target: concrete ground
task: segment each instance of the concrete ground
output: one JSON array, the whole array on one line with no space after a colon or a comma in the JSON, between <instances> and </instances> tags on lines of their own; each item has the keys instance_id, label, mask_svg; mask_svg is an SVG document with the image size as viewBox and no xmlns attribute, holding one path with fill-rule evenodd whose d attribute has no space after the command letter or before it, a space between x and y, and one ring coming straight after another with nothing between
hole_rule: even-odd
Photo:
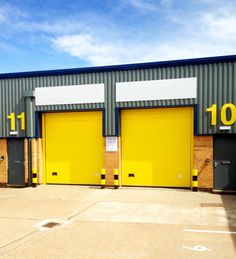
<instances>
[{"instance_id":1,"label":"concrete ground","mask_svg":"<svg viewBox=\"0 0 236 259\"><path fill-rule=\"evenodd\" d=\"M189 190L138 188L122 188L117 190L109 189L102 190L96 187L42 185L36 188L26 188L20 189L4 188L0 189L0 258L64 258L173 258L225 258L236 258L236 195L224 195L201 192L194 193ZM58 224L51 228L52 224Z\"/></svg>"}]
</instances>

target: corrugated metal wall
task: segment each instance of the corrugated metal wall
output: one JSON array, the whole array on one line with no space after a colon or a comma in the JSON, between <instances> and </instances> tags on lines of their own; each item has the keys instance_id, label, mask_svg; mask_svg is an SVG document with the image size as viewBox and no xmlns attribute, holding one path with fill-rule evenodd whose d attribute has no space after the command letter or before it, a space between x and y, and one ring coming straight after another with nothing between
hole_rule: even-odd
<instances>
[{"instance_id":1,"label":"corrugated metal wall","mask_svg":"<svg viewBox=\"0 0 236 259\"><path fill-rule=\"evenodd\" d=\"M125 102L116 104L118 108L149 107L178 106L183 105L183 106L197 104L197 124L198 134L209 134L220 133L219 129L219 125L221 125L220 118L220 109L224 103L232 103L236 105L236 62L228 62L226 63L221 63L185 66L171 67L149 69L137 70L132 70L121 72L116 72L116 82L135 81L155 80L166 79L170 79L192 77L197 77L197 82L198 96L197 101L192 99L155 101ZM206 109L214 104L217 104L218 110L217 118L218 122L217 126L210 126L210 113L206 113ZM231 133L236 133L236 124L233 124Z\"/></svg>"},{"instance_id":2,"label":"corrugated metal wall","mask_svg":"<svg viewBox=\"0 0 236 259\"><path fill-rule=\"evenodd\" d=\"M0 109L0 137L9 137L9 121L6 117L12 112L18 115L25 110L25 107L23 94L25 90L31 90L37 87L44 87L70 85L105 83L105 104L56 105L52 106L43 106L37 107L37 111L83 110L97 109L101 109L105 108L105 131L106 135L115 135L116 131L116 108L155 107L189 105L197 104L197 108L198 134L210 134L219 132L218 127L212 127L210 124L210 114L206 112L206 108L211 106L215 102L218 106L218 111L224 103L230 102L236 104L236 62L224 62L226 63L195 65L190 65L131 70L123 71L105 72L89 73L69 75L47 76L27 78L5 79L0 79L0 96L1 100ZM116 82L139 81L165 79L185 78L188 77L197 77L198 95L197 101L192 99L188 100L145 101L135 102L124 102L115 104L115 86ZM234 123L232 133L236 133L236 127ZM17 129L20 133L19 123L17 123ZM23 131L19 136L25 136Z\"/></svg>"},{"instance_id":3,"label":"corrugated metal wall","mask_svg":"<svg viewBox=\"0 0 236 259\"><path fill-rule=\"evenodd\" d=\"M1 137L5 137L9 136L10 127L10 123L7 117L10 113L14 112L16 117L18 115L25 111L24 99L23 94L24 91L31 88L31 86L23 79L2 79L4 80L0 80L0 96L1 100L0 107L0 135ZM19 123L16 123L16 130L20 132L20 127ZM24 136L24 132L21 132L20 136Z\"/></svg>"},{"instance_id":4,"label":"corrugated metal wall","mask_svg":"<svg viewBox=\"0 0 236 259\"><path fill-rule=\"evenodd\" d=\"M18 133L18 137L25 137L26 135L25 131L21 131L19 122L17 119L17 115L20 115L25 109L24 92L28 90L33 90L37 87L42 87L59 86L66 85L89 84L93 84L99 82L103 83L104 79L104 73L96 73L94 74L68 75L62 76L55 76L37 77L27 78L5 79L0 79L0 96L1 100L0 107L0 137L4 138L9 137L10 127L10 121L6 118L10 113L14 112L16 117L16 130L19 134ZM98 103L100 104L87 104L65 105L61 105L43 106L35 108L38 111L44 111L79 110L100 109L104 109L104 104Z\"/></svg>"}]
</instances>

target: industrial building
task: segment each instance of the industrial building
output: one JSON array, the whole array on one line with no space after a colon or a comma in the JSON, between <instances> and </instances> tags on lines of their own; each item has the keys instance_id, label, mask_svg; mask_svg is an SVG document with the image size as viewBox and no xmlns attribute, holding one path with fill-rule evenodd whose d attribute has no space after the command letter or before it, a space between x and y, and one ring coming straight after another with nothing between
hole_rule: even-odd
<instances>
[{"instance_id":1,"label":"industrial building","mask_svg":"<svg viewBox=\"0 0 236 259\"><path fill-rule=\"evenodd\" d=\"M217 191L236 191L236 124L236 55L226 56L135 64L58 70L0 74L0 185L5 186L29 186L32 182L32 173L37 174L37 184L67 184L100 185L100 173L103 167L106 171L106 185L113 185L113 169L119 169L119 185L124 186L137 186L191 188L191 178L193 169L197 169L199 173L198 182L199 188Z\"/></svg>"}]
</instances>

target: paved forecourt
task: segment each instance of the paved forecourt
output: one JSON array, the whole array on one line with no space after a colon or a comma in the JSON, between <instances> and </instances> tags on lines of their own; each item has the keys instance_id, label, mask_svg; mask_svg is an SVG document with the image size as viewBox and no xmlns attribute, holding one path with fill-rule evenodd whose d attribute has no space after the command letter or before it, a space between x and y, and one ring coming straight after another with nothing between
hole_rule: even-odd
<instances>
[{"instance_id":1,"label":"paved forecourt","mask_svg":"<svg viewBox=\"0 0 236 259\"><path fill-rule=\"evenodd\" d=\"M150 188L122 188L117 190L109 189L102 190L97 187L91 187L56 185L43 185L36 188L14 189L0 188L0 202L1 206L0 221L0 258L131 258L200 258L236 258L236 195L224 195L201 192L194 193L189 190L185 190Z\"/></svg>"}]
</instances>

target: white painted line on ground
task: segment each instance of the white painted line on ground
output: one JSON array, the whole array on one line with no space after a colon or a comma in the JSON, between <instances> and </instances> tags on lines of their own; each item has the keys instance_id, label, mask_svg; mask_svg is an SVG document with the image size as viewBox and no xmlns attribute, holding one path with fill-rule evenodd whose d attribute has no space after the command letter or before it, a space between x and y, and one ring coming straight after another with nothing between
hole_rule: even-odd
<instances>
[{"instance_id":1,"label":"white painted line on ground","mask_svg":"<svg viewBox=\"0 0 236 259\"><path fill-rule=\"evenodd\" d=\"M204 230L188 229L183 230L186 232L193 232L204 233L208 233L223 234L236 234L236 232L232 231L224 231L208 230Z\"/></svg>"},{"instance_id":2,"label":"white painted line on ground","mask_svg":"<svg viewBox=\"0 0 236 259\"><path fill-rule=\"evenodd\" d=\"M201 252L210 251L212 250L208 248L200 245L196 245L198 246L190 247L186 246L182 246L183 248L191 250Z\"/></svg>"}]
</instances>

